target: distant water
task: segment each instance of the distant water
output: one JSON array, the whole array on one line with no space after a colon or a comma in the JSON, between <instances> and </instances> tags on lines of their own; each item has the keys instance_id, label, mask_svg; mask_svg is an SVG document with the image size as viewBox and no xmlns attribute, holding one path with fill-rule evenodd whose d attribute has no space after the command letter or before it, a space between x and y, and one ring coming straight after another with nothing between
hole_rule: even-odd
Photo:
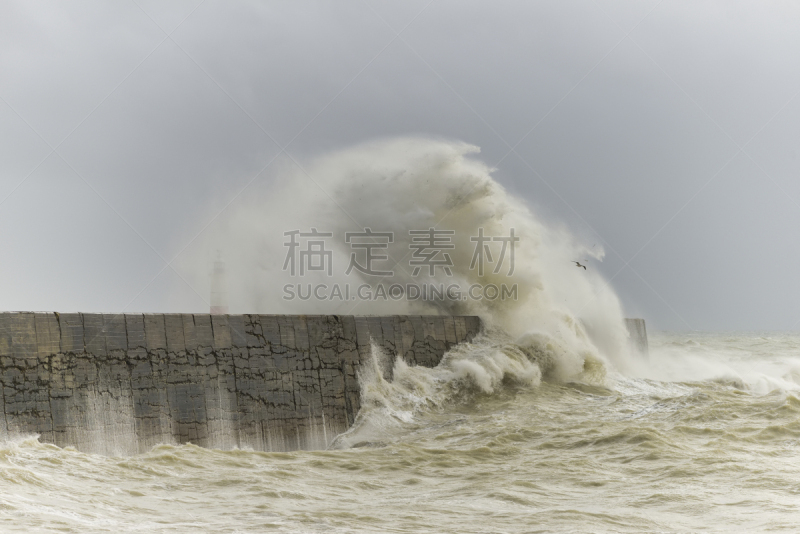
<instances>
[{"instance_id":1,"label":"distant water","mask_svg":"<svg viewBox=\"0 0 800 534\"><path fill-rule=\"evenodd\" d=\"M543 354L524 353L498 339L485 338L448 356L438 370L398 367L392 385L365 370L365 407L355 428L337 440L338 449L318 452L273 453L207 450L190 445L163 445L134 457L104 457L39 443L33 436L3 442L0 451L0 531L5 532L546 532L710 532L799 531L800 514L800 336L784 334L658 334L650 338L651 358L623 375L588 372L580 382L559 382L541 373Z\"/></svg>"}]
</instances>

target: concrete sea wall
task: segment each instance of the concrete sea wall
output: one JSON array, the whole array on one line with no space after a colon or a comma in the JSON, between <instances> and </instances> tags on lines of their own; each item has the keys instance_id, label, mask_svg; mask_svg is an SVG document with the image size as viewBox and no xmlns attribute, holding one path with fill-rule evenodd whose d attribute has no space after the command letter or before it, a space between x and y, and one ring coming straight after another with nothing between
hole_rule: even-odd
<instances>
[{"instance_id":1,"label":"concrete sea wall","mask_svg":"<svg viewBox=\"0 0 800 534\"><path fill-rule=\"evenodd\" d=\"M159 443L186 443L218 448L249 447L258 450L322 449L352 424L360 406L359 367L372 358L372 343L382 348L384 376L390 375L394 359L399 355L412 365L435 366L450 347L469 340L481 330L480 319L472 316L388 316L384 317L172 314L0 313L0 435L39 434L40 440L89 452L131 454L145 451Z\"/></svg>"}]
</instances>

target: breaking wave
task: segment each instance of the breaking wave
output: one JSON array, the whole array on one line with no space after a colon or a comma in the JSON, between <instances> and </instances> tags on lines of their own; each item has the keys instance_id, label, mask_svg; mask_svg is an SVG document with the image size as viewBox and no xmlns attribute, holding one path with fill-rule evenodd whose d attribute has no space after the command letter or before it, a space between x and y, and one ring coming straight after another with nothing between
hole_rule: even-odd
<instances>
[{"instance_id":1,"label":"breaking wave","mask_svg":"<svg viewBox=\"0 0 800 534\"><path fill-rule=\"evenodd\" d=\"M514 350L525 362L509 355L509 348L495 350L492 357L473 357L447 363L438 372L469 375L469 367L477 365L490 374L472 381L485 387L492 384L494 368L513 361L556 379L569 380L599 366L625 368L627 357L627 334L618 297L595 269L577 269L572 260L602 260L603 249L583 242L562 226L544 223L524 204L492 178L493 169L478 159L479 148L466 143L422 138L402 138L367 143L313 160L302 169L285 169L263 195L255 195L240 209L236 209L189 260L190 265L206 265L217 252L227 261L230 312L273 313L406 314L479 314L488 328L512 339ZM331 299L287 300L282 288L298 279L282 269L287 252L284 232L313 229L331 234L333 272L309 271L301 280L311 285L357 285L456 284L463 289L476 284L517 286L516 299L374 299L356 302ZM344 275L352 252L343 235L368 228L375 232L393 232L393 240L384 251L389 259L381 266L392 269L392 276L369 276L354 270ZM407 262L412 244L410 231L431 229L451 231L455 247L447 251L452 260L452 270L414 273ZM493 262L481 273L474 263L475 236L511 236L519 237L512 261L508 249L500 266L501 249L494 248ZM208 272L195 272L195 283L208 285ZM397 376L414 371L401 369ZM537 374L530 369L525 376Z\"/></svg>"},{"instance_id":2,"label":"breaking wave","mask_svg":"<svg viewBox=\"0 0 800 534\"><path fill-rule=\"evenodd\" d=\"M392 436L405 433L418 416L439 409L445 409L455 404L471 402L476 396L492 394L505 387L535 387L557 370L561 350L544 337L525 336L524 343L510 341L506 333L491 328L469 343L462 343L446 353L439 365L434 368L408 365L400 358L395 359L391 381L384 378L382 362L389 358L377 344L372 345L372 359L360 369L359 378L361 389L361 408L354 424L349 431L336 438L333 448L360 446L381 443ZM587 382L602 383L605 373L604 365L588 356L583 371L572 378Z\"/></svg>"}]
</instances>

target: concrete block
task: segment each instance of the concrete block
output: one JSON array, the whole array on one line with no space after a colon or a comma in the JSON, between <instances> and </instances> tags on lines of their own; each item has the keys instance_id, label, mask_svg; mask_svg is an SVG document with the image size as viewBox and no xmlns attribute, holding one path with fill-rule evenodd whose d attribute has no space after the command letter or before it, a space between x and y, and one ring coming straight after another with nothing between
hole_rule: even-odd
<instances>
[{"instance_id":1,"label":"concrete block","mask_svg":"<svg viewBox=\"0 0 800 534\"><path fill-rule=\"evenodd\" d=\"M230 332L231 347L248 347L247 338L245 334L245 316L241 315L228 315L228 323Z\"/></svg>"},{"instance_id":2,"label":"concrete block","mask_svg":"<svg viewBox=\"0 0 800 534\"><path fill-rule=\"evenodd\" d=\"M61 336L60 327L56 315L51 313L36 313L34 315L36 334L37 354L40 359L60 352L61 348L60 338Z\"/></svg>"},{"instance_id":3,"label":"concrete block","mask_svg":"<svg viewBox=\"0 0 800 534\"><path fill-rule=\"evenodd\" d=\"M138 349L143 349L147 347L144 325L144 316L140 314L125 314L124 317L126 328L128 346L129 350Z\"/></svg>"},{"instance_id":4,"label":"concrete block","mask_svg":"<svg viewBox=\"0 0 800 534\"><path fill-rule=\"evenodd\" d=\"M167 350L166 328L163 314L144 314L143 317L146 342L146 347L148 351L155 351L159 349Z\"/></svg>"},{"instance_id":5,"label":"concrete block","mask_svg":"<svg viewBox=\"0 0 800 534\"><path fill-rule=\"evenodd\" d=\"M104 327L104 319L102 314L82 314L83 318L84 334L84 344L87 352L97 357L105 357L107 353L106 344L106 339Z\"/></svg>"},{"instance_id":6,"label":"concrete block","mask_svg":"<svg viewBox=\"0 0 800 534\"><path fill-rule=\"evenodd\" d=\"M165 314L164 317L166 345L168 352L175 354L185 352L186 348L184 333L184 320L182 315L176 314Z\"/></svg>"},{"instance_id":7,"label":"concrete block","mask_svg":"<svg viewBox=\"0 0 800 534\"><path fill-rule=\"evenodd\" d=\"M231 333L229 325L229 319L227 315L211 315L211 319L213 335L213 349L228 349L232 347L231 337Z\"/></svg>"},{"instance_id":8,"label":"concrete block","mask_svg":"<svg viewBox=\"0 0 800 534\"><path fill-rule=\"evenodd\" d=\"M197 334L193 316L190 314L182 314L181 319L183 327L185 349L188 351L196 350L199 346Z\"/></svg>"},{"instance_id":9,"label":"concrete block","mask_svg":"<svg viewBox=\"0 0 800 534\"><path fill-rule=\"evenodd\" d=\"M9 315L11 316L11 329L12 353L15 358L32 359L36 359L38 355L35 324L35 317L33 313L14 313Z\"/></svg>"},{"instance_id":10,"label":"concrete block","mask_svg":"<svg viewBox=\"0 0 800 534\"><path fill-rule=\"evenodd\" d=\"M123 352L128 350L127 331L125 316L122 314L116 314L114 315L108 314L103 316L103 320L106 344L106 348L108 352L119 351Z\"/></svg>"},{"instance_id":11,"label":"concrete block","mask_svg":"<svg viewBox=\"0 0 800 534\"><path fill-rule=\"evenodd\" d=\"M211 317L213 316L206 314L197 314L193 316L195 328L195 334L198 347L208 347L210 348L214 346L214 337L212 328Z\"/></svg>"}]
</instances>

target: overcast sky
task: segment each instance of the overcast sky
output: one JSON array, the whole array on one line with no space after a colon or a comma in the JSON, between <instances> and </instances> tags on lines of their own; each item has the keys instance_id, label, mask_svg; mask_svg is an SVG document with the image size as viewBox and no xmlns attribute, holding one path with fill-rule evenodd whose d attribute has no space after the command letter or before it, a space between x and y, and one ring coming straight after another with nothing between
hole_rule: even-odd
<instances>
[{"instance_id":1,"label":"overcast sky","mask_svg":"<svg viewBox=\"0 0 800 534\"><path fill-rule=\"evenodd\" d=\"M678 330L800 329L800 4L789 1L622 0L482 2L459 0L222 2L213 0L88 2L4 1L0 7L0 309L12 310L103 311L206 311L208 305L168 264L222 209L233 210L250 189L274 178L279 166L378 137L421 134L465 141L482 147L480 158L497 168L495 178L546 220L566 225L585 239L605 247L605 261L589 263L614 285L628 315L646 317L651 328Z\"/></svg>"}]
</instances>

